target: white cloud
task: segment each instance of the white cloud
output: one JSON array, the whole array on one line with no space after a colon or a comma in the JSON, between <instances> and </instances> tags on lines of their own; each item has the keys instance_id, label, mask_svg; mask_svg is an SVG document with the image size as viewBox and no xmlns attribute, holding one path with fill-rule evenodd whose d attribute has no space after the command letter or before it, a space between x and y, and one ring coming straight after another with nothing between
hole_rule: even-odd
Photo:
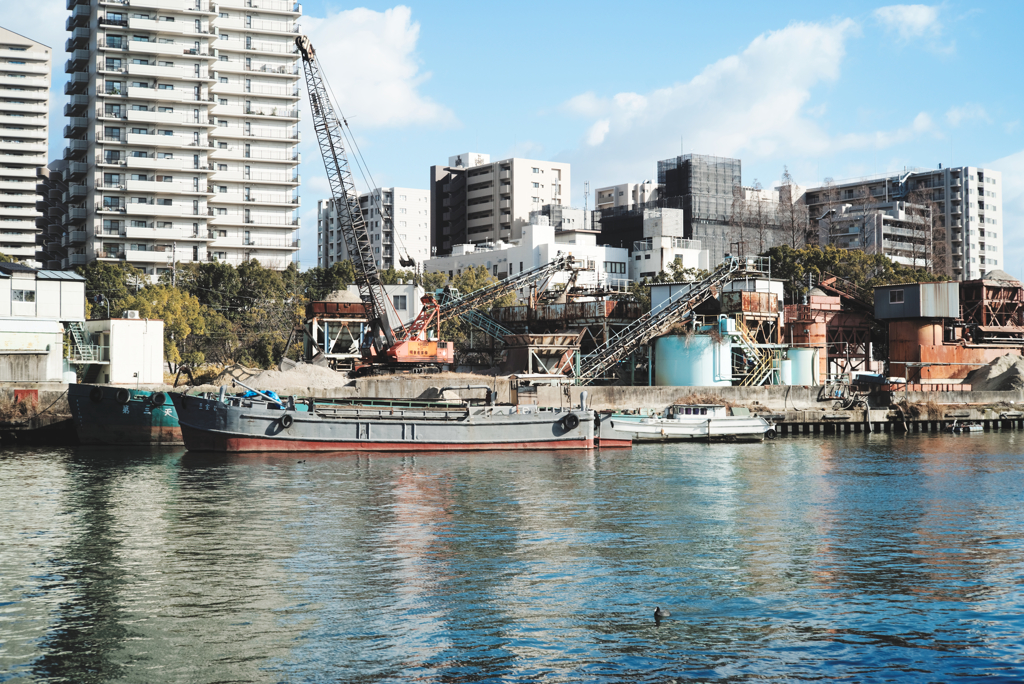
<instances>
[{"instance_id":1,"label":"white cloud","mask_svg":"<svg viewBox=\"0 0 1024 684\"><path fill-rule=\"evenodd\" d=\"M992 122L986 111L981 105L973 103L967 103L962 106L955 106L949 109L945 115L947 122L954 127L959 126L963 121L980 120L987 122Z\"/></svg>"},{"instance_id":2,"label":"white cloud","mask_svg":"<svg viewBox=\"0 0 1024 684\"><path fill-rule=\"evenodd\" d=\"M419 88L430 76L429 72L421 72L415 52L419 34L419 22L412 22L410 9L402 5L381 12L361 8L343 11L323 18L306 15L301 18L302 31L310 38L336 98L335 103L359 130L413 125L450 126L458 124L454 113L420 93Z\"/></svg>"},{"instance_id":3,"label":"white cloud","mask_svg":"<svg viewBox=\"0 0 1024 684\"><path fill-rule=\"evenodd\" d=\"M874 11L874 17L889 30L897 32L903 40L908 40L921 37L927 34L938 34L942 28L939 22L939 7L916 4L914 5L896 5L879 8Z\"/></svg>"},{"instance_id":4,"label":"white cloud","mask_svg":"<svg viewBox=\"0 0 1024 684\"><path fill-rule=\"evenodd\" d=\"M830 24L797 24L759 36L742 52L714 62L692 79L647 93L621 93L609 98L585 92L564 103L561 111L582 117L586 123L577 149L558 155L589 175L576 178L602 183L621 182L625 178L650 178L652 161L679 153L681 137L685 150L754 160L785 155L811 157L853 149L883 149L914 137L937 133L931 117L925 111L897 130L832 136L816 120L825 112L824 106L812 103L812 88L837 80L845 53L845 42L859 30L854 21L846 20Z\"/></svg>"},{"instance_id":5,"label":"white cloud","mask_svg":"<svg viewBox=\"0 0 1024 684\"><path fill-rule=\"evenodd\" d=\"M999 268L1024 281L1024 215L1024 150L991 162L985 163L983 167L1002 172L1002 185L999 192L1002 205L1002 215L1000 220L1003 230L1003 253Z\"/></svg>"}]
</instances>

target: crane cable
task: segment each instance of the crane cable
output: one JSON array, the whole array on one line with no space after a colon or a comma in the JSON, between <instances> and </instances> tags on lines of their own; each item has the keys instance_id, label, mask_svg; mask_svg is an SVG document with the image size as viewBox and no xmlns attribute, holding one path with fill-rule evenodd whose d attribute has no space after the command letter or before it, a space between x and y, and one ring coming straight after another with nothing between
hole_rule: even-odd
<instances>
[{"instance_id":1,"label":"crane cable","mask_svg":"<svg viewBox=\"0 0 1024 684\"><path fill-rule=\"evenodd\" d=\"M393 237L404 255L409 260L413 260L397 230L393 216L388 216L384 211L379 196L375 198L372 191L378 189L375 183L355 138L340 107L340 102L333 92L329 81L323 78L323 83L326 87L332 102L334 103L341 123L340 130L350 149L354 152L353 159L364 182L370 190L370 202L375 203L378 213L384 222L390 220Z\"/></svg>"}]
</instances>

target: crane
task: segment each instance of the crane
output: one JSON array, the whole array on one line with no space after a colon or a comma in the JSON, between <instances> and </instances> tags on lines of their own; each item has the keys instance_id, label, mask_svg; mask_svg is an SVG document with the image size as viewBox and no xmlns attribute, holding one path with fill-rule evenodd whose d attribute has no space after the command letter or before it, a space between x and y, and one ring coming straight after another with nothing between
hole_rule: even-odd
<instances>
[{"instance_id":1,"label":"crane","mask_svg":"<svg viewBox=\"0 0 1024 684\"><path fill-rule=\"evenodd\" d=\"M357 370L384 366L396 369L446 365L454 362L453 344L440 340L440 311L432 293L421 298L424 307L416 320L397 331L392 328L387 315L388 297L380 277L365 219L360 208L347 154L344 129L349 125L335 108L328 93L329 89L314 48L306 35L296 37L296 45L302 59L315 130L333 199L338 211L339 227L355 269L355 280L367 317L367 325L359 345L363 363Z\"/></svg>"}]
</instances>

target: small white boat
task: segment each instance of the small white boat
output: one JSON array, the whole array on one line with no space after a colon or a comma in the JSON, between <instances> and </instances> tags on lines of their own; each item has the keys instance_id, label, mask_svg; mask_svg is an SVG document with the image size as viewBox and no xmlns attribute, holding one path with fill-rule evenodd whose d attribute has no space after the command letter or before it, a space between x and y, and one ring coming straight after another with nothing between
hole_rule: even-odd
<instances>
[{"instance_id":1,"label":"small white boat","mask_svg":"<svg viewBox=\"0 0 1024 684\"><path fill-rule=\"evenodd\" d=\"M946 429L956 434L961 434L975 432L984 432L984 427L980 424L973 422L964 422L962 423L954 420L953 424Z\"/></svg>"},{"instance_id":2,"label":"small white boat","mask_svg":"<svg viewBox=\"0 0 1024 684\"><path fill-rule=\"evenodd\" d=\"M709 404L677 405L668 406L661 416L646 417L616 414L611 417L611 427L618 433L630 435L633 441L681 441L690 440L713 441L762 441L766 438L773 439L778 435L772 424L759 416L750 415L748 409L733 409L731 414L726 406Z\"/></svg>"}]
</instances>

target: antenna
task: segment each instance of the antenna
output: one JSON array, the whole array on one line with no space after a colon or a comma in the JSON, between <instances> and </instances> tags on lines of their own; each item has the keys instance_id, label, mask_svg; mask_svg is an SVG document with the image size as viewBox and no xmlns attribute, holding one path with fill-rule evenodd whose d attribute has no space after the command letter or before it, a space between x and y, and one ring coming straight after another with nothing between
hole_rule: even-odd
<instances>
[{"instance_id":1,"label":"antenna","mask_svg":"<svg viewBox=\"0 0 1024 684\"><path fill-rule=\"evenodd\" d=\"M584 186L584 229L591 229L588 227L590 224L588 213L589 183L589 181L585 181Z\"/></svg>"}]
</instances>

